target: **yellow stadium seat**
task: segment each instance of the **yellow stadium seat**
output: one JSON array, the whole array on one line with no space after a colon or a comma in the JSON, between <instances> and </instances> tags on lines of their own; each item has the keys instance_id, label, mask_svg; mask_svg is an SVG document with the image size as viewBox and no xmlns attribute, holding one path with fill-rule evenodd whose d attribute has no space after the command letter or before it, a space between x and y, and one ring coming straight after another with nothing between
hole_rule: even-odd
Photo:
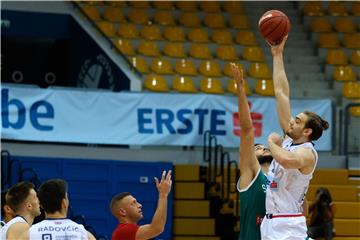
<instances>
[{"instance_id":1,"label":"yellow stadium seat","mask_svg":"<svg viewBox=\"0 0 360 240\"><path fill-rule=\"evenodd\" d=\"M204 21L205 25L210 28L224 28L226 27L225 22L225 20L222 14L213 13L209 13L205 15Z\"/></svg>"},{"instance_id":2,"label":"yellow stadium seat","mask_svg":"<svg viewBox=\"0 0 360 240\"><path fill-rule=\"evenodd\" d=\"M232 36L230 32L225 29L218 29L214 31L213 31L212 35L212 39L215 43L220 44L233 44Z\"/></svg>"},{"instance_id":3,"label":"yellow stadium seat","mask_svg":"<svg viewBox=\"0 0 360 240\"><path fill-rule=\"evenodd\" d=\"M164 46L163 50L164 54L171 57L177 57L181 58L186 56L184 47L182 43L170 42L169 42Z\"/></svg>"},{"instance_id":4,"label":"yellow stadium seat","mask_svg":"<svg viewBox=\"0 0 360 240\"><path fill-rule=\"evenodd\" d=\"M136 68L139 72L144 73L149 73L149 70L148 65L146 61L143 57L139 56L132 56L134 57L130 57L129 60L134 68Z\"/></svg>"},{"instance_id":5,"label":"yellow stadium seat","mask_svg":"<svg viewBox=\"0 0 360 240\"><path fill-rule=\"evenodd\" d=\"M183 58L185 59L180 59L176 62L175 69L176 72L182 75L197 75L197 71L195 65L191 60L187 59Z\"/></svg>"},{"instance_id":6,"label":"yellow stadium seat","mask_svg":"<svg viewBox=\"0 0 360 240\"><path fill-rule=\"evenodd\" d=\"M82 9L85 13L90 19L95 21L100 20L101 20L101 17L99 12L97 8L93 6L89 5L84 5L82 8Z\"/></svg>"},{"instance_id":7,"label":"yellow stadium seat","mask_svg":"<svg viewBox=\"0 0 360 240\"><path fill-rule=\"evenodd\" d=\"M353 1L352 3L351 10L351 14L355 16L360 16L360 2L358 1Z\"/></svg>"},{"instance_id":8,"label":"yellow stadium seat","mask_svg":"<svg viewBox=\"0 0 360 240\"><path fill-rule=\"evenodd\" d=\"M236 43L241 44L239 45L250 46L254 46L258 45L256 38L256 36L252 31L248 31L247 30L243 31L239 31L236 36L235 39Z\"/></svg>"},{"instance_id":9,"label":"yellow stadium seat","mask_svg":"<svg viewBox=\"0 0 360 240\"><path fill-rule=\"evenodd\" d=\"M197 3L196 1L176 1L175 4L177 8L183 11L193 11L193 12L198 10Z\"/></svg>"},{"instance_id":10,"label":"yellow stadium seat","mask_svg":"<svg viewBox=\"0 0 360 240\"><path fill-rule=\"evenodd\" d=\"M256 46L248 46L243 49L243 58L248 61L259 62L263 62L265 59L263 52L261 48Z\"/></svg>"},{"instance_id":11,"label":"yellow stadium seat","mask_svg":"<svg viewBox=\"0 0 360 240\"><path fill-rule=\"evenodd\" d=\"M345 34L343 40L343 45L347 48L349 48L360 49L360 33L355 33L351 34Z\"/></svg>"},{"instance_id":12,"label":"yellow stadium seat","mask_svg":"<svg viewBox=\"0 0 360 240\"><path fill-rule=\"evenodd\" d=\"M125 55L135 55L135 52L132 45L130 41L126 39L122 39L120 38L115 41L115 45L120 52Z\"/></svg>"},{"instance_id":13,"label":"yellow stadium seat","mask_svg":"<svg viewBox=\"0 0 360 240\"><path fill-rule=\"evenodd\" d=\"M319 36L318 42L318 46L321 48L339 48L340 46L340 42L337 36L337 34L333 33L320 33Z\"/></svg>"},{"instance_id":14,"label":"yellow stadium seat","mask_svg":"<svg viewBox=\"0 0 360 240\"><path fill-rule=\"evenodd\" d=\"M145 26L141 29L140 34L142 37L143 38L149 40L162 40L162 36L160 28L156 25L143 25Z\"/></svg>"},{"instance_id":15,"label":"yellow stadium seat","mask_svg":"<svg viewBox=\"0 0 360 240\"><path fill-rule=\"evenodd\" d=\"M231 63L229 62L225 64L223 71L223 73L227 76L231 78L233 78L232 70L231 65ZM236 64L238 67L238 68L243 70L243 76L246 77L247 75L245 70L242 64L238 62L236 62Z\"/></svg>"},{"instance_id":16,"label":"yellow stadium seat","mask_svg":"<svg viewBox=\"0 0 360 240\"><path fill-rule=\"evenodd\" d=\"M156 73L159 74L173 74L173 71L172 66L168 60L164 58L154 58L152 61L151 66L151 70Z\"/></svg>"},{"instance_id":17,"label":"yellow stadium seat","mask_svg":"<svg viewBox=\"0 0 360 240\"><path fill-rule=\"evenodd\" d=\"M126 5L126 1L106 1L107 4L113 7L126 7L127 3Z\"/></svg>"},{"instance_id":18,"label":"yellow stadium seat","mask_svg":"<svg viewBox=\"0 0 360 240\"><path fill-rule=\"evenodd\" d=\"M200 90L205 93L216 94L223 94L224 92L224 91L221 84L220 80L212 78L204 78L206 79L202 79L200 83Z\"/></svg>"},{"instance_id":19,"label":"yellow stadium seat","mask_svg":"<svg viewBox=\"0 0 360 240\"><path fill-rule=\"evenodd\" d=\"M355 65L360 66L360 50L356 50L352 51L350 58L350 60L351 64Z\"/></svg>"},{"instance_id":20,"label":"yellow stadium seat","mask_svg":"<svg viewBox=\"0 0 360 240\"><path fill-rule=\"evenodd\" d=\"M356 75L351 66L337 66L334 71L333 76L333 78L337 81L355 81L356 79Z\"/></svg>"},{"instance_id":21,"label":"yellow stadium seat","mask_svg":"<svg viewBox=\"0 0 360 240\"><path fill-rule=\"evenodd\" d=\"M191 57L203 59L208 59L212 58L210 51L207 44L195 43L194 43L190 46L189 53L189 54Z\"/></svg>"},{"instance_id":22,"label":"yellow stadium seat","mask_svg":"<svg viewBox=\"0 0 360 240\"><path fill-rule=\"evenodd\" d=\"M209 42L209 37L208 33L205 29L201 28L194 28L190 29L187 35L188 39L193 42L195 42L204 43Z\"/></svg>"},{"instance_id":23,"label":"yellow stadium seat","mask_svg":"<svg viewBox=\"0 0 360 240\"><path fill-rule=\"evenodd\" d=\"M224 1L223 3L223 7L224 11L229 12L227 13L238 14L245 14L245 9L242 2L240 1Z\"/></svg>"},{"instance_id":24,"label":"yellow stadium seat","mask_svg":"<svg viewBox=\"0 0 360 240\"><path fill-rule=\"evenodd\" d=\"M163 34L164 38L170 41L185 41L185 35L182 28L181 27L171 26L170 26L165 28Z\"/></svg>"},{"instance_id":25,"label":"yellow stadium seat","mask_svg":"<svg viewBox=\"0 0 360 240\"><path fill-rule=\"evenodd\" d=\"M258 79L256 80L255 91L256 93L263 96L274 96L274 90L273 81L270 79Z\"/></svg>"},{"instance_id":26,"label":"yellow stadium seat","mask_svg":"<svg viewBox=\"0 0 360 240\"><path fill-rule=\"evenodd\" d=\"M342 85L342 96L349 99L353 99L360 98L360 83L355 81L347 81L349 82L344 82Z\"/></svg>"},{"instance_id":27,"label":"yellow stadium seat","mask_svg":"<svg viewBox=\"0 0 360 240\"><path fill-rule=\"evenodd\" d=\"M254 78L262 78L266 79L271 78L271 73L269 68L267 64L265 63L264 63L255 62L251 63L249 68L248 70L249 76L253 77Z\"/></svg>"},{"instance_id":28,"label":"yellow stadium seat","mask_svg":"<svg viewBox=\"0 0 360 240\"><path fill-rule=\"evenodd\" d=\"M351 18L344 17L340 17L336 19L334 27L337 32L348 33L352 33L356 32L356 27L355 23L351 20Z\"/></svg>"},{"instance_id":29,"label":"yellow stadium seat","mask_svg":"<svg viewBox=\"0 0 360 240\"><path fill-rule=\"evenodd\" d=\"M161 54L158 47L156 43L151 41L141 41L139 45L137 51L141 54L145 55L146 56L153 57L157 57L161 55Z\"/></svg>"},{"instance_id":30,"label":"yellow stadium seat","mask_svg":"<svg viewBox=\"0 0 360 240\"><path fill-rule=\"evenodd\" d=\"M360 106L353 106L355 107L351 107L350 110L350 114L355 117L360 117ZM360 103L360 99L356 99L351 103Z\"/></svg>"},{"instance_id":31,"label":"yellow stadium seat","mask_svg":"<svg viewBox=\"0 0 360 240\"><path fill-rule=\"evenodd\" d=\"M117 7L107 7L104 12L104 19L109 21L118 22L124 22L125 20L125 18L122 12L122 9Z\"/></svg>"},{"instance_id":32,"label":"yellow stadium seat","mask_svg":"<svg viewBox=\"0 0 360 240\"><path fill-rule=\"evenodd\" d=\"M332 30L332 26L331 24L326 18L322 17L315 17L317 18L313 18L310 23L310 27L311 31L316 32L331 32Z\"/></svg>"},{"instance_id":33,"label":"yellow stadium seat","mask_svg":"<svg viewBox=\"0 0 360 240\"><path fill-rule=\"evenodd\" d=\"M145 88L151 91L160 92L168 92L169 90L169 88L166 79L159 75L151 74L147 76L146 76L145 80L144 85Z\"/></svg>"},{"instance_id":34,"label":"yellow stadium seat","mask_svg":"<svg viewBox=\"0 0 360 240\"><path fill-rule=\"evenodd\" d=\"M128 15L128 19L132 22L138 24L148 24L149 22L149 17L147 11L144 9L131 9ZM130 2L134 2L136 1L132 1Z\"/></svg>"},{"instance_id":35,"label":"yellow stadium seat","mask_svg":"<svg viewBox=\"0 0 360 240\"><path fill-rule=\"evenodd\" d=\"M223 74L221 74L221 69L218 63L213 60L207 60L202 62L201 61L199 68L199 73L203 75L203 76L210 77L219 77Z\"/></svg>"},{"instance_id":36,"label":"yellow stadium seat","mask_svg":"<svg viewBox=\"0 0 360 240\"><path fill-rule=\"evenodd\" d=\"M116 33L112 24L113 23L102 21L100 22L96 22L97 25L104 34L108 37L112 37L116 36Z\"/></svg>"},{"instance_id":37,"label":"yellow stadium seat","mask_svg":"<svg viewBox=\"0 0 360 240\"><path fill-rule=\"evenodd\" d=\"M231 78L233 79L228 80L227 88L227 92L234 94L237 94L237 85L235 79ZM246 80L244 82L244 89L247 96L251 95L252 93Z\"/></svg>"},{"instance_id":38,"label":"yellow stadium seat","mask_svg":"<svg viewBox=\"0 0 360 240\"><path fill-rule=\"evenodd\" d=\"M229 26L233 28L240 29L250 29L251 27L250 22L246 15L231 14L229 21Z\"/></svg>"},{"instance_id":39,"label":"yellow stadium seat","mask_svg":"<svg viewBox=\"0 0 360 240\"><path fill-rule=\"evenodd\" d=\"M216 13L222 12L221 11L221 9L220 2L216 1L200 1L199 3L200 5L200 9L205 12Z\"/></svg>"},{"instance_id":40,"label":"yellow stadium seat","mask_svg":"<svg viewBox=\"0 0 360 240\"><path fill-rule=\"evenodd\" d=\"M303 13L308 16L323 16L324 14L323 8L322 7L322 3L318 1L313 1L311 2L305 2L304 4Z\"/></svg>"},{"instance_id":41,"label":"yellow stadium seat","mask_svg":"<svg viewBox=\"0 0 360 240\"><path fill-rule=\"evenodd\" d=\"M346 7L344 3L339 1L330 1L328 7L328 14L334 16L346 16L348 15Z\"/></svg>"},{"instance_id":42,"label":"yellow stadium seat","mask_svg":"<svg viewBox=\"0 0 360 240\"><path fill-rule=\"evenodd\" d=\"M237 54L236 49L231 45L219 45L216 50L216 56L221 59L227 61L235 61L239 59L239 58Z\"/></svg>"},{"instance_id":43,"label":"yellow stadium seat","mask_svg":"<svg viewBox=\"0 0 360 240\"><path fill-rule=\"evenodd\" d=\"M174 8L174 5L172 1L153 1L152 4L155 8L160 9L169 9L169 10Z\"/></svg>"},{"instance_id":44,"label":"yellow stadium seat","mask_svg":"<svg viewBox=\"0 0 360 240\"><path fill-rule=\"evenodd\" d=\"M201 25L200 19L196 12L182 12L180 15L179 19L179 23L184 26L187 27L200 27Z\"/></svg>"},{"instance_id":45,"label":"yellow stadium seat","mask_svg":"<svg viewBox=\"0 0 360 240\"><path fill-rule=\"evenodd\" d=\"M166 26L171 26L175 25L175 21L172 14L172 11L169 11L164 10L160 11L156 11L154 17L154 19L155 23Z\"/></svg>"},{"instance_id":46,"label":"yellow stadium seat","mask_svg":"<svg viewBox=\"0 0 360 240\"><path fill-rule=\"evenodd\" d=\"M130 23L126 23L124 24L120 24L119 26L118 35L124 38L129 38L133 39L135 38L139 38L139 32L135 24Z\"/></svg>"},{"instance_id":47,"label":"yellow stadium seat","mask_svg":"<svg viewBox=\"0 0 360 240\"><path fill-rule=\"evenodd\" d=\"M174 90L179 92L186 93L196 93L197 91L196 87L194 85L193 81L190 77L186 76L175 76L174 80L173 78L173 82L172 86Z\"/></svg>"},{"instance_id":48,"label":"yellow stadium seat","mask_svg":"<svg viewBox=\"0 0 360 240\"><path fill-rule=\"evenodd\" d=\"M147 1L128 1L128 4L133 7L136 8L149 8L150 6L149 2Z\"/></svg>"},{"instance_id":49,"label":"yellow stadium seat","mask_svg":"<svg viewBox=\"0 0 360 240\"><path fill-rule=\"evenodd\" d=\"M347 65L348 62L346 54L340 49L329 49L326 58L326 62L327 64L336 65Z\"/></svg>"}]
</instances>

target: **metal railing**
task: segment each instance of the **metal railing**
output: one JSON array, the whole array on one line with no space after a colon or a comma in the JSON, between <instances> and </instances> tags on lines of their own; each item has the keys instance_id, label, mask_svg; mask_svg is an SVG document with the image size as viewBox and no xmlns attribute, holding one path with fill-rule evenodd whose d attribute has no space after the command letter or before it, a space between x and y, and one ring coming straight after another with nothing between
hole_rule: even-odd
<instances>
[{"instance_id":1,"label":"metal railing","mask_svg":"<svg viewBox=\"0 0 360 240\"><path fill-rule=\"evenodd\" d=\"M349 155L354 154L360 154L360 150L354 151L349 151L349 145L348 147L349 142L348 137L349 139L349 128L351 117L350 112L350 108L353 107L360 107L360 103L350 103L345 106L344 115L344 137L343 152L346 157L346 168L349 168Z\"/></svg>"}]
</instances>

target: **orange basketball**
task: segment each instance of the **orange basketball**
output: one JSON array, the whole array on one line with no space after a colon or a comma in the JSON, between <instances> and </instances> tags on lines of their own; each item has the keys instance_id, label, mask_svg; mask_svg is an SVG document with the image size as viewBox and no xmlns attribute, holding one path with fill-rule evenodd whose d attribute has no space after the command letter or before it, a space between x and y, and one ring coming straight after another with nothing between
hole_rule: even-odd
<instances>
[{"instance_id":1,"label":"orange basketball","mask_svg":"<svg viewBox=\"0 0 360 240\"><path fill-rule=\"evenodd\" d=\"M290 22L287 16L282 12L278 10L270 10L266 12L265 12L260 19L258 24L259 30L261 34L266 40L268 42L272 45L278 45L288 33L290 30Z\"/></svg>"}]
</instances>

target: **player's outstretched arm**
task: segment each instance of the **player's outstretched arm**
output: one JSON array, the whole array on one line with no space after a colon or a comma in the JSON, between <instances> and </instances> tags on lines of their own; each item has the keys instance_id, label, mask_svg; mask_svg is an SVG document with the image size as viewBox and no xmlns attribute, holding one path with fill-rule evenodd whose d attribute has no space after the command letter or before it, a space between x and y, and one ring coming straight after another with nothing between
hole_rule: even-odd
<instances>
[{"instance_id":1,"label":"player's outstretched arm","mask_svg":"<svg viewBox=\"0 0 360 240\"><path fill-rule=\"evenodd\" d=\"M277 110L280 123L282 129L286 133L289 127L289 123L292 117L291 113L290 102L290 93L288 80L285 71L283 59L283 54L284 46L288 37L286 36L279 45L271 46L271 50L273 57L273 74L274 88L277 106Z\"/></svg>"},{"instance_id":2,"label":"player's outstretched arm","mask_svg":"<svg viewBox=\"0 0 360 240\"><path fill-rule=\"evenodd\" d=\"M254 135L253 124L251 119L249 107L246 95L244 88L244 84L243 73L235 63L231 63L231 67L233 76L237 84L238 108L238 112L240 125L241 129L240 144L240 153L239 166L241 174L240 187L242 189L249 185L252 180L255 176L260 166L257 160L255 155L254 144Z\"/></svg>"},{"instance_id":3,"label":"player's outstretched arm","mask_svg":"<svg viewBox=\"0 0 360 240\"><path fill-rule=\"evenodd\" d=\"M171 190L172 181L171 178L171 171L170 169L166 175L166 171L163 171L161 180L159 181L155 176L155 181L158 191L159 195L157 208L152 219L152 223L140 226L136 233L136 240L143 240L153 238L157 236L163 232L166 223L167 213L167 197Z\"/></svg>"}]
</instances>

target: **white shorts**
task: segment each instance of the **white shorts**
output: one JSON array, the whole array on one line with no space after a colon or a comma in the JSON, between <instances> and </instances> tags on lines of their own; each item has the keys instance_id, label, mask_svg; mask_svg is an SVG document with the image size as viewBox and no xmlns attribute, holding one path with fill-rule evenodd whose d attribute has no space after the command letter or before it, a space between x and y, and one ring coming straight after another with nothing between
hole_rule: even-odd
<instances>
[{"instance_id":1,"label":"white shorts","mask_svg":"<svg viewBox=\"0 0 360 240\"><path fill-rule=\"evenodd\" d=\"M305 240L307 237L307 230L306 219L304 216L288 217L278 217L270 218L265 216L260 227L261 231L261 239L264 240Z\"/></svg>"}]
</instances>

